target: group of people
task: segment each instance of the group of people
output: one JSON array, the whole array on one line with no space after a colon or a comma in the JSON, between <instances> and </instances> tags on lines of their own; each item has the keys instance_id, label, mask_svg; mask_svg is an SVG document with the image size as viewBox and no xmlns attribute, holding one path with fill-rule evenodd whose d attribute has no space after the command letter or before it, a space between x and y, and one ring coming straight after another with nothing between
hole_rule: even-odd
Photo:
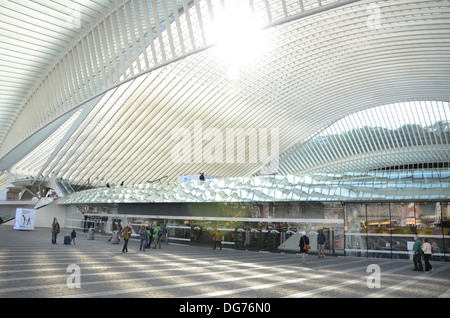
<instances>
[{"instance_id":1,"label":"group of people","mask_svg":"<svg viewBox=\"0 0 450 318\"><path fill-rule=\"evenodd\" d=\"M414 238L415 241L413 246L413 250L414 254L413 257L414 271L423 271L426 273L431 273L434 269L430 263L430 260L433 253L431 245L426 238L421 239L416 235ZM422 256L425 264L425 269L423 268L422 261Z\"/></svg>"},{"instance_id":2,"label":"group of people","mask_svg":"<svg viewBox=\"0 0 450 318\"><path fill-rule=\"evenodd\" d=\"M300 252L300 253L302 257L302 263L306 265L306 255L308 252L310 248L310 241L308 236L306 236L306 232L304 231L303 231L299 242ZM320 229L317 238L318 254L318 258L324 258L324 250L326 238L324 234L322 229Z\"/></svg>"},{"instance_id":3,"label":"group of people","mask_svg":"<svg viewBox=\"0 0 450 318\"><path fill-rule=\"evenodd\" d=\"M155 229L150 226L141 225L141 227L139 231L140 247L139 251L145 252L145 248L150 249L153 239L155 243L153 249L156 249L157 247L161 248L161 242L163 234L163 230L158 223ZM130 221L121 231L119 235L124 239L124 243L123 247L122 252L128 252L128 242L131 237L132 232L131 223Z\"/></svg>"},{"instance_id":4,"label":"group of people","mask_svg":"<svg viewBox=\"0 0 450 318\"><path fill-rule=\"evenodd\" d=\"M414 239L413 251L414 253L413 257L414 271L423 271L427 273L432 272L434 269L430 263L431 256L433 252L431 245L426 238L421 239L416 235ZM140 251L145 252L146 248L150 248L153 241L155 242L153 249L161 248L161 240L164 232L158 223L154 230L151 225L149 226L142 225L139 231L140 247ZM310 248L310 241L308 236L306 236L306 232L303 231L299 243L300 253L302 256L302 263L306 265L306 255ZM128 252L128 242L132 234L131 221L122 230L121 228L119 234L124 240L122 252ZM323 230L319 230L317 239L318 249L318 258L324 258L324 247L326 239ZM56 244L57 234L60 233L60 226L56 217L55 219L54 217L52 225L52 244ZM213 238L214 245L213 246L214 250L218 245L221 250L223 237L220 234L216 232ZM75 244L76 233L75 228L71 234L72 242ZM425 268L423 268L422 261L424 258Z\"/></svg>"},{"instance_id":5,"label":"group of people","mask_svg":"<svg viewBox=\"0 0 450 318\"><path fill-rule=\"evenodd\" d=\"M151 225L149 226L142 225L139 231L140 247L140 251L146 252L144 250L150 248L153 241L155 242L154 247L155 250L158 246L161 250L161 242L163 234L163 230L158 223L155 229ZM123 237L124 241L122 252L128 252L128 242L131 237L132 233L131 222L130 222L122 229L120 222L117 226L114 222L111 229L112 231L119 230L119 237ZM51 232L52 234L52 238L51 240L52 244L57 244L57 236L60 232L60 225L56 217L53 219ZM73 229L70 235L71 239L71 243L75 245L75 241L77 234L75 229ZM112 238L112 234L109 240L109 242Z\"/></svg>"},{"instance_id":6,"label":"group of people","mask_svg":"<svg viewBox=\"0 0 450 318\"><path fill-rule=\"evenodd\" d=\"M53 218L52 227L52 231L51 229L52 236L51 243L55 245L56 243L57 245L57 236L60 232L60 225L56 217ZM76 229L73 229L71 233L70 234L70 243L74 245L75 245L77 234Z\"/></svg>"}]
</instances>

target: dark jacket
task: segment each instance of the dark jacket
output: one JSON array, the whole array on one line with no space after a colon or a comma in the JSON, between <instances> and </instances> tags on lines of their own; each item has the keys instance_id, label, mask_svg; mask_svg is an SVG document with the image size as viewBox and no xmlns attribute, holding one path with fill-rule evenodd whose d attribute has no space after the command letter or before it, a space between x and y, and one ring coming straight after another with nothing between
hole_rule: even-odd
<instances>
[{"instance_id":1,"label":"dark jacket","mask_svg":"<svg viewBox=\"0 0 450 318\"><path fill-rule=\"evenodd\" d=\"M326 240L325 235L323 233L319 233L317 239L317 243L320 244L324 244Z\"/></svg>"},{"instance_id":2,"label":"dark jacket","mask_svg":"<svg viewBox=\"0 0 450 318\"><path fill-rule=\"evenodd\" d=\"M420 239L417 239L414 244L413 247L414 254L423 254L422 248L421 248L423 243L422 242Z\"/></svg>"},{"instance_id":3,"label":"dark jacket","mask_svg":"<svg viewBox=\"0 0 450 318\"><path fill-rule=\"evenodd\" d=\"M307 253L307 252L304 248L305 245L309 245L310 244L309 239L306 235L304 237L303 235L300 239L299 245L300 249L300 253Z\"/></svg>"},{"instance_id":4,"label":"dark jacket","mask_svg":"<svg viewBox=\"0 0 450 318\"><path fill-rule=\"evenodd\" d=\"M52 231L50 232L55 233L60 233L60 227L59 223L57 223L53 222L52 227Z\"/></svg>"}]
</instances>

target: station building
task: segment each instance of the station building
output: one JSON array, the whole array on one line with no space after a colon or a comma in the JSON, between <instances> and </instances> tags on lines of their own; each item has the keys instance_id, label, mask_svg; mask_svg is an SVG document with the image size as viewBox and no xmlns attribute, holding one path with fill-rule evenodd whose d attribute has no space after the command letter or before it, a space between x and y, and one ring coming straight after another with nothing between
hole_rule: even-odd
<instances>
[{"instance_id":1,"label":"station building","mask_svg":"<svg viewBox=\"0 0 450 318\"><path fill-rule=\"evenodd\" d=\"M56 216L64 228L110 234L113 224L132 222L135 233L142 224L163 226L167 244L210 245L215 232L221 234L225 248L274 252L297 252L300 233L305 231L312 241L312 254L317 248L317 234L321 229L326 236L327 255L398 258L411 258L411 242L416 234L431 241L434 251L433 260L450 261L450 123L450 5L448 1L393 0L389 1L321 0L220 1L200 0L73 0L1 3L0 18L4 31L0 35L0 71L2 78L0 97L0 219L3 227L13 223L18 208L36 210L35 226L49 227Z\"/></svg>"}]
</instances>

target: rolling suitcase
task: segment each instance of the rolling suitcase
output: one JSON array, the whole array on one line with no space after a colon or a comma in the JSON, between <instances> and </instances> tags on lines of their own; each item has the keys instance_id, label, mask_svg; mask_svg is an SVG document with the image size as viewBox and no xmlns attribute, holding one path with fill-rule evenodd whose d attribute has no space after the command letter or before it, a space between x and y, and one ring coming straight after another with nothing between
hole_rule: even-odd
<instances>
[{"instance_id":1,"label":"rolling suitcase","mask_svg":"<svg viewBox=\"0 0 450 318\"><path fill-rule=\"evenodd\" d=\"M71 239L70 235L65 235L64 238L64 245L70 245L71 243Z\"/></svg>"}]
</instances>

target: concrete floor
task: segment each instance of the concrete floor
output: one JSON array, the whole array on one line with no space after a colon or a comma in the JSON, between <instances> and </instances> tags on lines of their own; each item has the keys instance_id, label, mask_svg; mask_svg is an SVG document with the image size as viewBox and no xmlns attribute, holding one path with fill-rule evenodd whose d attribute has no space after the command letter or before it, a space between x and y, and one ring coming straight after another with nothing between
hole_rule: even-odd
<instances>
[{"instance_id":1,"label":"concrete floor","mask_svg":"<svg viewBox=\"0 0 450 318\"><path fill-rule=\"evenodd\" d=\"M301 255L293 254L250 252L227 249L220 250L207 247L186 246L171 244L163 244L161 249L151 249L144 252L139 252L139 242L135 239L130 240L128 253L121 253L123 242L111 244L106 236L95 235L94 240L87 240L87 233L79 232L75 246L63 245L63 237L67 230L58 235L58 245L52 245L50 229L38 228L33 231L18 231L9 226L0 226L0 298L129 298L176 299L179 311L183 309L189 298L202 299L218 299L228 303L230 299L252 299L263 304L265 300L289 298L423 298L450 298L450 263L432 263L435 268L432 273L414 272L412 262L404 260L378 259L347 257L327 257L319 259L314 255L308 255L306 265L301 263ZM192 310L207 310L200 307ZM221 305L220 310L227 310Z\"/></svg>"}]
</instances>

